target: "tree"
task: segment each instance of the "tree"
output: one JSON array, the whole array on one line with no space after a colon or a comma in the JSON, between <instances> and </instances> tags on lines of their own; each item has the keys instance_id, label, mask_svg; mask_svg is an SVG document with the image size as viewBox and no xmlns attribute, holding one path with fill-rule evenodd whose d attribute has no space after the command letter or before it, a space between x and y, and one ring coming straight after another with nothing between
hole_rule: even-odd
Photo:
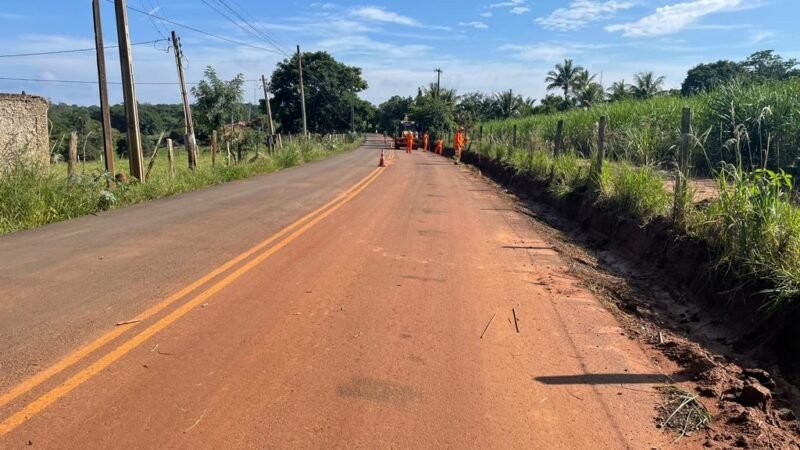
<instances>
[{"instance_id":1,"label":"tree","mask_svg":"<svg viewBox=\"0 0 800 450\"><path fill-rule=\"evenodd\" d=\"M379 131L389 134L393 134L395 132L399 122L403 119L406 114L410 114L414 100L410 97L393 96L385 102L379 105L375 119L376 125Z\"/></svg>"},{"instance_id":2,"label":"tree","mask_svg":"<svg viewBox=\"0 0 800 450\"><path fill-rule=\"evenodd\" d=\"M545 80L548 84L546 89L551 90L561 89L564 93L564 100L568 101L570 97L569 94L570 90L575 87L576 79L579 73L584 70L582 66L575 66L572 59L565 59L564 64L556 64L555 69L548 72L548 74Z\"/></svg>"},{"instance_id":3,"label":"tree","mask_svg":"<svg viewBox=\"0 0 800 450\"><path fill-rule=\"evenodd\" d=\"M641 99L646 99L651 98L659 94L663 90L664 78L663 76L656 77L653 72L640 72L634 76L634 84L632 87L632 93L634 97Z\"/></svg>"},{"instance_id":4,"label":"tree","mask_svg":"<svg viewBox=\"0 0 800 450\"><path fill-rule=\"evenodd\" d=\"M588 70L582 69L575 75L574 86L575 98L578 104L583 107L590 107L604 100L604 91L602 86L595 81L596 75L590 75Z\"/></svg>"},{"instance_id":5,"label":"tree","mask_svg":"<svg viewBox=\"0 0 800 450\"><path fill-rule=\"evenodd\" d=\"M198 134L207 135L212 131L219 129L232 118L240 115L243 96L244 75L239 74L230 81L225 81L219 78L213 66L208 66L204 72L204 79L191 89L192 94L198 102L193 106L193 117L197 124Z\"/></svg>"},{"instance_id":6,"label":"tree","mask_svg":"<svg viewBox=\"0 0 800 450\"><path fill-rule=\"evenodd\" d=\"M507 90L494 95L494 105L497 118L505 119L522 116L525 110L526 105L525 101L521 95L514 94L512 89Z\"/></svg>"},{"instance_id":7,"label":"tree","mask_svg":"<svg viewBox=\"0 0 800 450\"><path fill-rule=\"evenodd\" d=\"M626 83L624 79L613 83L608 90L608 102L614 102L624 100L630 98L632 95L632 86Z\"/></svg>"},{"instance_id":8,"label":"tree","mask_svg":"<svg viewBox=\"0 0 800 450\"><path fill-rule=\"evenodd\" d=\"M752 77L758 80L781 80L798 74L794 67L798 65L798 61L794 59L785 60L773 50L764 50L751 54L741 65L750 73Z\"/></svg>"},{"instance_id":9,"label":"tree","mask_svg":"<svg viewBox=\"0 0 800 450\"><path fill-rule=\"evenodd\" d=\"M557 96L552 94L548 94L545 98L541 99L540 105L535 107L533 113L536 114L550 114L568 109L571 106L569 102Z\"/></svg>"},{"instance_id":10,"label":"tree","mask_svg":"<svg viewBox=\"0 0 800 450\"><path fill-rule=\"evenodd\" d=\"M416 99L411 109L411 118L428 131L435 137L443 137L450 130L455 129L455 123L453 114L453 110L446 102L441 99L430 96L423 96Z\"/></svg>"},{"instance_id":11,"label":"tree","mask_svg":"<svg viewBox=\"0 0 800 450\"><path fill-rule=\"evenodd\" d=\"M481 92L473 92L462 95L459 99L459 101L454 110L455 121L459 124L466 127L470 127L478 123L493 119L495 114L494 107L494 99Z\"/></svg>"},{"instance_id":12,"label":"tree","mask_svg":"<svg viewBox=\"0 0 800 450\"><path fill-rule=\"evenodd\" d=\"M721 85L729 83L735 80L741 80L748 77L748 71L743 65L732 61L725 60L721 60L716 62L707 64L700 64L689 70L686 78L682 84L680 92L684 95L692 95L713 89Z\"/></svg>"},{"instance_id":13,"label":"tree","mask_svg":"<svg viewBox=\"0 0 800 450\"><path fill-rule=\"evenodd\" d=\"M357 94L369 87L362 78L360 68L348 66L335 60L328 52L303 52L302 56L308 130L317 133L327 133L350 129L350 112L351 106L358 103ZM299 93L299 74L297 54L279 63L271 78L272 109L284 132L302 132L302 122L301 101Z\"/></svg>"}]
</instances>

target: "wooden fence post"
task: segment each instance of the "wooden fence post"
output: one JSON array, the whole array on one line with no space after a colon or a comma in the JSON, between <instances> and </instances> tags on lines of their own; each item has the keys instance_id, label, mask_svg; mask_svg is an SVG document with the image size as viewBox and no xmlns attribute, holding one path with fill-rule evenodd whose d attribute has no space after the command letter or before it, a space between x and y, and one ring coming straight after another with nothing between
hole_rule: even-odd
<instances>
[{"instance_id":1,"label":"wooden fence post","mask_svg":"<svg viewBox=\"0 0 800 450\"><path fill-rule=\"evenodd\" d=\"M684 200L687 190L687 183L689 160L689 143L691 127L691 109L688 107L684 107L682 112L681 127L680 146L678 158L678 165L675 176L673 215L673 222L679 224L684 222Z\"/></svg>"},{"instance_id":2,"label":"wooden fence post","mask_svg":"<svg viewBox=\"0 0 800 450\"><path fill-rule=\"evenodd\" d=\"M218 150L218 145L217 130L213 130L212 134L211 143L211 163L213 169L215 166L216 157Z\"/></svg>"},{"instance_id":3,"label":"wooden fence post","mask_svg":"<svg viewBox=\"0 0 800 450\"><path fill-rule=\"evenodd\" d=\"M593 178L593 182L597 183L597 187L599 187L599 183L603 168L603 164L605 156L605 150L604 145L607 120L605 116L601 116L599 120L598 127L597 152L594 168L595 168L592 178Z\"/></svg>"},{"instance_id":4,"label":"wooden fence post","mask_svg":"<svg viewBox=\"0 0 800 450\"><path fill-rule=\"evenodd\" d=\"M169 169L169 174L170 178L173 178L175 174L174 157L173 139L167 138L168 161Z\"/></svg>"},{"instance_id":5,"label":"wooden fence post","mask_svg":"<svg viewBox=\"0 0 800 450\"><path fill-rule=\"evenodd\" d=\"M562 152L563 140L563 133L564 121L560 119L557 124L556 134L554 146L554 153L556 157Z\"/></svg>"},{"instance_id":6,"label":"wooden fence post","mask_svg":"<svg viewBox=\"0 0 800 450\"><path fill-rule=\"evenodd\" d=\"M77 159L77 155L78 137L77 132L73 131L70 135L70 140L68 154L68 176L71 177L75 175L76 171Z\"/></svg>"},{"instance_id":7,"label":"wooden fence post","mask_svg":"<svg viewBox=\"0 0 800 450\"><path fill-rule=\"evenodd\" d=\"M160 146L165 134L166 133L162 132L159 137L157 141L149 162L143 181L147 181L154 166L155 162Z\"/></svg>"},{"instance_id":8,"label":"wooden fence post","mask_svg":"<svg viewBox=\"0 0 800 450\"><path fill-rule=\"evenodd\" d=\"M512 148L516 148L517 146L517 126L515 123L513 126L512 144Z\"/></svg>"}]
</instances>

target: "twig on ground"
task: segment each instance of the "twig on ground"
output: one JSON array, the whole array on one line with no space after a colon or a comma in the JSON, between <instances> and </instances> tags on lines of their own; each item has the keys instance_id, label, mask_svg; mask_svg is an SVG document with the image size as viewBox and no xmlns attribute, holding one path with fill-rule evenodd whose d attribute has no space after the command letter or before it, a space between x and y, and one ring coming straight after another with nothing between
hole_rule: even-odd
<instances>
[{"instance_id":1,"label":"twig on ground","mask_svg":"<svg viewBox=\"0 0 800 450\"><path fill-rule=\"evenodd\" d=\"M496 312L490 319L487 323L483 331L480 336L480 339L482 339L485 333L488 329L491 323L495 317L496 316Z\"/></svg>"}]
</instances>

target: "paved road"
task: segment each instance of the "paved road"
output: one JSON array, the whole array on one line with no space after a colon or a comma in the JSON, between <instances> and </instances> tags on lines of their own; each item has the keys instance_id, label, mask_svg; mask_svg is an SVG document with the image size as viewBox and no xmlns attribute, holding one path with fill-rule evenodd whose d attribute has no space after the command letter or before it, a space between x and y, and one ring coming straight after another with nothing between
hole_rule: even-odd
<instances>
[{"instance_id":1,"label":"paved road","mask_svg":"<svg viewBox=\"0 0 800 450\"><path fill-rule=\"evenodd\" d=\"M269 175L0 238L0 443L0 447L97 448L646 448L667 446L671 439L653 427L655 370L637 344L624 336L612 315L568 274L564 263L513 205L467 169L425 152L397 153L387 169L375 169L381 141L372 137L364 147L349 154Z\"/></svg>"}]
</instances>

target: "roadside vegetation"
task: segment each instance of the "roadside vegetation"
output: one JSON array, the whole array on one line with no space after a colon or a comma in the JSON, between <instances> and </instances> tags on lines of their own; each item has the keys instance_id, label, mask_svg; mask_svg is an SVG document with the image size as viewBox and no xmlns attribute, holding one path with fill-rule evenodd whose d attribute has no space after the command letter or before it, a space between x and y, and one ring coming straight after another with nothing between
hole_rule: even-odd
<instances>
[{"instance_id":1,"label":"roadside vegetation","mask_svg":"<svg viewBox=\"0 0 800 450\"><path fill-rule=\"evenodd\" d=\"M550 96L535 107L541 110L504 118L489 117L472 125L470 150L544 182L555 197L579 195L644 224L657 219L671 222L676 200L671 190L676 176L682 109L689 106L693 114L690 135L690 169L680 176L715 178L717 194L700 204L693 204L691 194L677 200L687 213L674 229L706 242L715 255L719 272L744 287L757 291L765 300L761 311L770 315L800 306L800 215L794 178L800 174L797 163L800 158L800 79L795 60L785 60L769 50L753 54L746 61L702 64L690 71L681 92L665 92L662 78L647 72L636 74L631 86L620 80L605 91L585 69L568 60L554 68L544 82L560 96ZM598 122L602 115L608 120L604 141L605 157L602 172L592 175L597 156ZM556 152L558 122L563 122L562 147Z\"/></svg>"},{"instance_id":2,"label":"roadside vegetation","mask_svg":"<svg viewBox=\"0 0 800 450\"><path fill-rule=\"evenodd\" d=\"M364 141L356 135L340 135L336 136L313 137L309 143L302 143L298 140L284 142L284 146L270 155L263 146L258 157L236 163L233 157L229 162L226 154L218 154L215 168L211 166L211 156L209 151L201 151L197 169L191 171L186 166L187 155L185 151L176 152L176 170L174 176L169 175L167 155L163 151L156 157L153 170L145 184L135 180L120 182L104 171L103 165L99 160L86 162L82 168L79 164L76 174L68 177L66 163L56 163L47 168L22 168L13 171L0 179L0 234L28 229L101 211L195 190L209 186L271 172L317 160L356 148ZM119 160L119 172L127 172L127 160ZM114 188L109 188L109 182L114 182Z\"/></svg>"}]
</instances>

